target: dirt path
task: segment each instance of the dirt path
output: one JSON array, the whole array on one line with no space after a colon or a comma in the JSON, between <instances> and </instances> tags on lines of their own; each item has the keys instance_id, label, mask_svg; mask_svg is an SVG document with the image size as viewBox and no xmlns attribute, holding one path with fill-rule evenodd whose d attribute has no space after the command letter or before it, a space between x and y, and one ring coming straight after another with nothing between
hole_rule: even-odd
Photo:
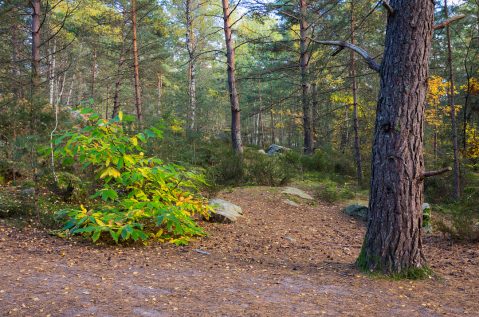
<instances>
[{"instance_id":1,"label":"dirt path","mask_svg":"<svg viewBox=\"0 0 479 317\"><path fill-rule=\"evenodd\" d=\"M52 237L41 232L19 231L0 223L0 316L261 316L479 316L479 246L452 244L439 236L428 237L425 242L425 251L431 266L442 278L423 281L395 281L370 277L358 272L352 265L359 251L365 229L363 224L342 214L339 207L325 204L295 207L286 204L277 190L265 188L242 188L220 195L241 206L246 216L234 224L205 224L210 236L185 247L161 246L135 247L108 247L94 246L77 240L67 241ZM195 249L206 250L209 254L198 253Z\"/></svg>"}]
</instances>

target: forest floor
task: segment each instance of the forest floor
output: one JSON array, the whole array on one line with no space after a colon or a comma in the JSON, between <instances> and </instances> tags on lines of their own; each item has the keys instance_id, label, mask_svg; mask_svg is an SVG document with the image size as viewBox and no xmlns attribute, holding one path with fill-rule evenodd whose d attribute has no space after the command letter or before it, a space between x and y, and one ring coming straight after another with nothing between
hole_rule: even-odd
<instances>
[{"instance_id":1,"label":"forest floor","mask_svg":"<svg viewBox=\"0 0 479 317\"><path fill-rule=\"evenodd\" d=\"M302 203L298 208L287 204L279 190L265 187L236 188L219 196L241 206L245 216L233 224L203 223L209 233L208 237L200 239L185 247L155 244L143 247L94 246L80 239L66 240L50 236L42 230L20 230L0 221L0 316L269 316L479 316L479 245L454 243L439 235L432 235L425 238L424 250L431 267L438 275L430 279L416 281L381 278L361 273L352 265L359 252L365 229L364 224L342 213L340 206L317 202L313 204Z\"/></svg>"}]
</instances>

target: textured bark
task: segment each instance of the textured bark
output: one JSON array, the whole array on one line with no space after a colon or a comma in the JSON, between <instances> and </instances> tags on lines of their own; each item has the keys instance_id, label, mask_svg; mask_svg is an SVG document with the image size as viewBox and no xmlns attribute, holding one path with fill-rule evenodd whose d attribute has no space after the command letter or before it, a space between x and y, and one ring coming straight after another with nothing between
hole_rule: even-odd
<instances>
[{"instance_id":1,"label":"textured bark","mask_svg":"<svg viewBox=\"0 0 479 317\"><path fill-rule=\"evenodd\" d=\"M310 100L309 65L310 54L309 53L309 47L310 39L308 36L309 25L306 18L308 9L306 0L299 0L300 18L300 61L301 75L302 97L303 121L304 145L303 144L305 154L312 154L314 145L312 123L312 110Z\"/></svg>"},{"instance_id":2,"label":"textured bark","mask_svg":"<svg viewBox=\"0 0 479 317\"><path fill-rule=\"evenodd\" d=\"M227 67L228 83L230 100L232 117L231 126L231 130L232 144L233 148L236 153L243 153L243 148L241 135L240 114L240 109L239 98L237 90L235 74L235 50L232 35L231 22L230 15L229 0L222 0L224 27L225 40L227 53Z\"/></svg>"},{"instance_id":3,"label":"textured bark","mask_svg":"<svg viewBox=\"0 0 479 317\"><path fill-rule=\"evenodd\" d=\"M31 0L32 10L32 29L31 27L32 35L32 88L35 93L36 88L40 85L41 80L40 75L40 47L41 43L40 30L41 23L40 19L41 9L41 0Z\"/></svg>"},{"instance_id":4,"label":"textured bark","mask_svg":"<svg viewBox=\"0 0 479 317\"><path fill-rule=\"evenodd\" d=\"M389 3L396 13L388 18L384 57L380 70L381 86L377 108L372 159L372 175L369 208L370 212L367 231L362 251L357 262L362 269L383 271L387 273L402 272L425 266L425 262L422 252L422 238L421 234L422 216L424 162L423 155L423 132L425 99L427 91L428 65L433 27L434 5L432 1L418 0L394 0Z\"/></svg>"},{"instance_id":5,"label":"textured bark","mask_svg":"<svg viewBox=\"0 0 479 317\"><path fill-rule=\"evenodd\" d=\"M355 56L354 51L351 50L350 55L351 62L350 67L350 73L352 89L353 103L353 119L354 141L354 151L356 164L357 176L357 180L359 186L362 182L363 175L362 172L362 162L360 149L359 126L358 113L357 90L357 84L355 62ZM351 17L350 21L351 29L351 42L354 46L355 42L355 27L354 4L354 0L351 0Z\"/></svg>"},{"instance_id":6,"label":"textured bark","mask_svg":"<svg viewBox=\"0 0 479 317\"><path fill-rule=\"evenodd\" d=\"M194 20L193 15L193 11L192 0L186 0L185 4L186 20L186 45L189 57L188 66L188 84L189 106L189 130L192 131L196 128L196 111L197 107L196 90L196 62L195 57L196 46L195 39L193 22Z\"/></svg>"},{"instance_id":7,"label":"textured bark","mask_svg":"<svg viewBox=\"0 0 479 317\"><path fill-rule=\"evenodd\" d=\"M135 104L136 110L139 129L142 129L143 121L142 107L141 94L140 80L139 75L139 58L137 40L137 19L136 0L132 0L131 3L132 32L133 38L133 48L134 70L134 77L135 99Z\"/></svg>"},{"instance_id":8,"label":"textured bark","mask_svg":"<svg viewBox=\"0 0 479 317\"><path fill-rule=\"evenodd\" d=\"M448 61L449 82L449 86L448 97L450 107L451 127L451 135L453 146L454 163L453 166L453 176L454 196L455 200L460 198L460 184L459 159L459 155L458 138L456 117L455 110L455 100L454 77L453 62L451 42L451 37L449 24L446 27L447 48L448 56L447 63ZM448 11L447 0L444 0L444 9L446 21L449 19L449 15Z\"/></svg>"}]
</instances>

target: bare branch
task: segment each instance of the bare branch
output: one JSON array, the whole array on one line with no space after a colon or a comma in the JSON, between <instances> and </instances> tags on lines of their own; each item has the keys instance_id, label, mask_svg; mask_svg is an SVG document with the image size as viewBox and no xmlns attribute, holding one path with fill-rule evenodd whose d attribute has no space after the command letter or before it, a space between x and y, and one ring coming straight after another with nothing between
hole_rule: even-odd
<instances>
[{"instance_id":1,"label":"bare branch","mask_svg":"<svg viewBox=\"0 0 479 317\"><path fill-rule=\"evenodd\" d=\"M464 18L466 16L463 14L459 15L457 15L446 20L440 23L434 25L433 29L436 30L442 29L455 22Z\"/></svg>"},{"instance_id":2,"label":"bare branch","mask_svg":"<svg viewBox=\"0 0 479 317\"><path fill-rule=\"evenodd\" d=\"M383 0L382 3L383 7L385 7L388 12L389 15L394 15L394 10L391 6L389 2L389 0Z\"/></svg>"},{"instance_id":3,"label":"bare branch","mask_svg":"<svg viewBox=\"0 0 479 317\"><path fill-rule=\"evenodd\" d=\"M422 177L422 179L427 178L425 177L430 177L440 175L446 173L450 171L452 171L452 169L451 167L447 167L440 170L432 171L425 172Z\"/></svg>"},{"instance_id":4,"label":"bare branch","mask_svg":"<svg viewBox=\"0 0 479 317\"><path fill-rule=\"evenodd\" d=\"M378 72L380 71L380 65L375 61L373 57L370 56L368 52L361 48L357 46L347 42L343 41L321 41L313 39L309 39L314 42L319 44L337 46L351 49L362 57L363 57L370 68L375 71Z\"/></svg>"}]
</instances>

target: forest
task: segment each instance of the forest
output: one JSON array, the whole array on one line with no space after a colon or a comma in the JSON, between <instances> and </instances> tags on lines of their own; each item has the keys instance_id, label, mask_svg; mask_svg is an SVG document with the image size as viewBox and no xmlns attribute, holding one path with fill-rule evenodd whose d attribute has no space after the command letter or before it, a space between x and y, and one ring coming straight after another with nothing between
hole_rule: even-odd
<instances>
[{"instance_id":1,"label":"forest","mask_svg":"<svg viewBox=\"0 0 479 317\"><path fill-rule=\"evenodd\" d=\"M0 0L0 316L312 316L478 316L479 284L479 0L28 0Z\"/></svg>"}]
</instances>

